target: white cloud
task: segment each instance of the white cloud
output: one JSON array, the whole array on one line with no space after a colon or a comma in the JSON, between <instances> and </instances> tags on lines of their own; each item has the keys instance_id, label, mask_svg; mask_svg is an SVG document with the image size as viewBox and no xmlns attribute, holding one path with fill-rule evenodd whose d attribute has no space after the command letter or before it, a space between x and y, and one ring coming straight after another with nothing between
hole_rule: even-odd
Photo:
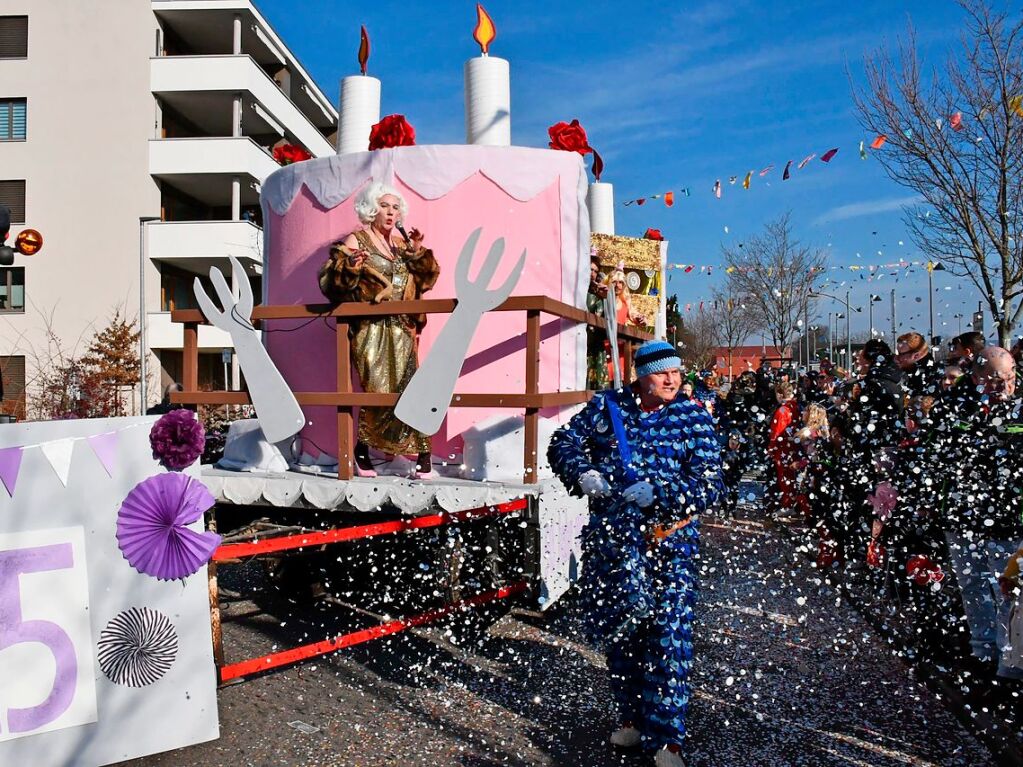
<instances>
[{"instance_id":1,"label":"white cloud","mask_svg":"<svg viewBox=\"0 0 1023 767\"><path fill-rule=\"evenodd\" d=\"M885 213L900 210L907 206L923 202L923 198L919 194L899 197L866 201L837 206L817 217L813 222L814 225Z\"/></svg>"}]
</instances>

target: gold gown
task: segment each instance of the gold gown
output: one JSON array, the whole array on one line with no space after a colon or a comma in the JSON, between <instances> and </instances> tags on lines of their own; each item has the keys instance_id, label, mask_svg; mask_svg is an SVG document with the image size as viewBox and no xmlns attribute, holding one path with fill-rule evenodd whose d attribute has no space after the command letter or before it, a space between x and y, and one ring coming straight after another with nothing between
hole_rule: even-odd
<instances>
[{"instance_id":1,"label":"gold gown","mask_svg":"<svg viewBox=\"0 0 1023 767\"><path fill-rule=\"evenodd\" d=\"M439 270L431 252L421 248L417 251L407 248L400 249L393 259L382 254L365 231L356 231L355 235L362 250L368 253L364 265L367 274L375 270L374 281L354 284L365 275L347 266L347 249L337 243L332 249L332 257L321 271L321 288L332 301L373 299L383 287L376 279L378 274L391 283L391 296L380 300L408 300L418 298L435 283ZM423 316L396 315L387 317L359 320L352 325L352 356L363 390L376 393L402 393L418 367L418 332L425 320ZM431 437L413 429L398 419L391 407L361 407L359 413L358 440L389 454L430 453ZM337 276L338 287L344 287L340 294L325 288L324 274L332 269Z\"/></svg>"}]
</instances>

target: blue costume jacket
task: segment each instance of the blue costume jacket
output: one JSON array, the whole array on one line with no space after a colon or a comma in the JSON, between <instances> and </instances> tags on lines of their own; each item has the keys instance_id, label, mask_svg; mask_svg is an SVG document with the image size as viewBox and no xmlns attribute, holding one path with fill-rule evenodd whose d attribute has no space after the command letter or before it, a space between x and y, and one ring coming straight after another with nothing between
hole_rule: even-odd
<instances>
[{"instance_id":1,"label":"blue costume jacket","mask_svg":"<svg viewBox=\"0 0 1023 767\"><path fill-rule=\"evenodd\" d=\"M583 409L553 435L548 452L549 464L572 494L580 495L579 476L594 469L607 479L613 490L608 498L590 500L590 519L583 531L584 566L580 589L588 638L606 647L613 691L622 721L631 722L639 729L647 745L681 744L685 734L685 713L690 694L688 679L693 653L691 623L696 594L698 535L699 526L696 516L714 503L721 489L719 447L709 413L699 403L678 399L653 412L643 412L634 393L628 388L598 393ZM655 504L644 509L621 499L621 492L634 482L646 480L654 487ZM658 543L648 541L652 525L667 526L692 515L695 520ZM630 455L624 462L611 415L616 407Z\"/></svg>"}]
</instances>

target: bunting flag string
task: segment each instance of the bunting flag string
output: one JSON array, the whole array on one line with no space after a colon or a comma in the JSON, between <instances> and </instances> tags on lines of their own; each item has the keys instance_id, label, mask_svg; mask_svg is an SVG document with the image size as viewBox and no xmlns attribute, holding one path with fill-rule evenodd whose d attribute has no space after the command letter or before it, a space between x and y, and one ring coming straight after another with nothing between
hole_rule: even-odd
<instances>
[{"instance_id":1,"label":"bunting flag string","mask_svg":"<svg viewBox=\"0 0 1023 767\"><path fill-rule=\"evenodd\" d=\"M929 270L932 268L933 262L917 260L901 260L896 262L877 264L852 264L827 266L817 270L811 270L810 274L816 271L835 271L842 270L854 272L866 272L870 274L882 273L887 270L897 270L904 269L909 270L922 267ZM669 263L665 267L670 270L682 270L685 274L696 272L703 274L711 275L714 268L723 269L728 275L739 268L732 266L723 267L719 264L709 264Z\"/></svg>"},{"instance_id":2,"label":"bunting flag string","mask_svg":"<svg viewBox=\"0 0 1023 767\"><path fill-rule=\"evenodd\" d=\"M961 132L967 127L961 111L956 111L946 119L938 118L933 122L940 132L946 125L954 132ZM859 141L859 153L862 160L868 159L868 149L872 151L880 151L888 140L887 134L877 134L869 143L865 140ZM802 171L816 158L827 165L837 155L839 148L835 147L826 151L818 157L816 153L810 153L799 162L795 169ZM642 205L648 200L664 198L669 208L675 200L668 197L674 190L670 192L650 195L625 201L624 206ZM1023 118L1023 94L1011 97L1008 101L1009 111ZM783 182L790 179L793 160L787 160L782 176ZM749 171L742 180L742 187L746 190L750 189L752 177L756 171ZM716 198L722 198L722 186L719 178L713 185L713 192ZM767 176L774 167L774 163L769 163L758 172L759 177ZM739 181L739 175L732 175L728 177L728 185L736 185ZM982 120L990 111L986 106L977 117ZM912 128L902 131L907 138L912 138L913 134ZM689 196L688 188L682 188L684 195Z\"/></svg>"},{"instance_id":3,"label":"bunting flag string","mask_svg":"<svg viewBox=\"0 0 1023 767\"><path fill-rule=\"evenodd\" d=\"M39 443L0 448L0 482L13 498L25 450L38 448L54 471L63 485L67 485L73 458L75 443L82 441L86 442L109 476L112 478L117 464L120 432L149 424L133 424L120 429L86 437L63 438Z\"/></svg>"}]
</instances>

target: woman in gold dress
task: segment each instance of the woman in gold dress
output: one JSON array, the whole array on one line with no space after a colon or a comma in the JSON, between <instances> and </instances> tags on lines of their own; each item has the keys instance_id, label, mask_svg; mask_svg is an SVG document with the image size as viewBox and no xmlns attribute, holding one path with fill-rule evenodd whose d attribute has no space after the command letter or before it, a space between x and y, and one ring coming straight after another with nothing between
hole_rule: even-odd
<instances>
[{"instance_id":1,"label":"woman in gold dress","mask_svg":"<svg viewBox=\"0 0 1023 767\"><path fill-rule=\"evenodd\" d=\"M397 190L380 183L373 183L360 193L355 205L356 213L364 226L331 246L330 257L320 270L319 283L322 292L331 302L356 301L416 300L433 287L439 275L439 266L431 251L422 246L423 235L414 229L406 235L400 227L408 209L404 200ZM418 363L418 336L426 321L425 314L360 319L352 323L352 349L354 363L364 391L380 393L401 393L415 373ZM424 478L432 474L430 436L413 429L395 417L393 407L364 407L360 409L355 457L358 476L376 476L369 454L370 446L390 455L417 454L416 477Z\"/></svg>"}]
</instances>

